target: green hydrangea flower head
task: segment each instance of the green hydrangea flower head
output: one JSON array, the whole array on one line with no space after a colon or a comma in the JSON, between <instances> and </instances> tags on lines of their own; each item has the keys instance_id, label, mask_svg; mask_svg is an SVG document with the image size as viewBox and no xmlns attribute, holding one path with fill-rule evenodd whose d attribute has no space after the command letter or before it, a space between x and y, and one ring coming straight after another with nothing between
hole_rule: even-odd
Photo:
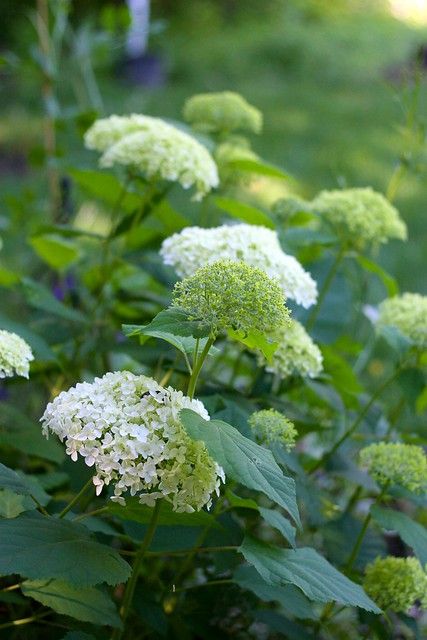
<instances>
[{"instance_id":1,"label":"green hydrangea flower head","mask_svg":"<svg viewBox=\"0 0 427 640\"><path fill-rule=\"evenodd\" d=\"M314 210L332 226L344 242L349 246L358 249L362 249L367 245L385 243L392 238L404 240L407 238L407 229L396 208L381 194L368 187L342 190L322 191L311 203Z\"/></svg>"},{"instance_id":2,"label":"green hydrangea flower head","mask_svg":"<svg viewBox=\"0 0 427 640\"><path fill-rule=\"evenodd\" d=\"M298 434L296 429L293 423L277 410L273 409L268 409L255 412L249 417L249 424L254 433L262 443L270 444L275 443L279 443L285 446L288 451L292 449L295 445L295 441Z\"/></svg>"},{"instance_id":3,"label":"green hydrangea flower head","mask_svg":"<svg viewBox=\"0 0 427 640\"><path fill-rule=\"evenodd\" d=\"M382 302L379 307L379 313L378 326L384 326L389 325L397 328L402 334L413 342L419 349L427 349L427 296L415 293L404 293L404 294L387 299Z\"/></svg>"},{"instance_id":4,"label":"green hydrangea flower head","mask_svg":"<svg viewBox=\"0 0 427 640\"><path fill-rule=\"evenodd\" d=\"M255 331L268 334L276 327L286 324L289 318L289 311L285 304L286 300L278 280L270 277L262 270L242 262L227 260L220 260L201 267L191 276L177 283L173 293L173 305L184 309L191 318L203 321L211 325L214 331L233 329L247 333Z\"/></svg>"},{"instance_id":5,"label":"green hydrangea flower head","mask_svg":"<svg viewBox=\"0 0 427 640\"><path fill-rule=\"evenodd\" d=\"M267 371L272 373L283 379L295 375L302 377L314 378L320 374L323 368L323 359L320 350L306 331L304 327L296 320L292 320L288 325L276 328L271 337L278 344L277 348L272 357L271 361L267 362L264 356L260 353L258 359L260 365L265 367Z\"/></svg>"},{"instance_id":6,"label":"green hydrangea flower head","mask_svg":"<svg viewBox=\"0 0 427 640\"><path fill-rule=\"evenodd\" d=\"M380 442L372 444L362 449L359 455L361 465L366 468L375 481L381 486L397 484L415 493L421 493L427 489L427 458L423 450L420 446L397 443Z\"/></svg>"},{"instance_id":7,"label":"green hydrangea flower head","mask_svg":"<svg viewBox=\"0 0 427 640\"><path fill-rule=\"evenodd\" d=\"M383 558L378 558L366 567L365 573L364 586L365 591L376 603L381 609L404 613L409 610L416 600L420 600L425 607L427 596L427 576L418 560L413 557L404 558L391 556Z\"/></svg>"},{"instance_id":8,"label":"green hydrangea flower head","mask_svg":"<svg viewBox=\"0 0 427 640\"><path fill-rule=\"evenodd\" d=\"M248 103L241 95L228 91L223 92L196 94L186 101L183 111L184 119L192 124L196 129L211 133L224 132L228 133L237 130L245 130L257 133L261 132L263 119L260 111Z\"/></svg>"}]
</instances>

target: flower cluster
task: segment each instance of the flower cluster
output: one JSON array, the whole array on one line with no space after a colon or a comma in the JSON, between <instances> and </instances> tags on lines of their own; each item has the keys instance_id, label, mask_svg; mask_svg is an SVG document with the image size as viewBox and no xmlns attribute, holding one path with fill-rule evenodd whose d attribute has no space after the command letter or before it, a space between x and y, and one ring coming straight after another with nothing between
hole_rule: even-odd
<instances>
[{"instance_id":1,"label":"flower cluster","mask_svg":"<svg viewBox=\"0 0 427 640\"><path fill-rule=\"evenodd\" d=\"M379 311L378 326L389 325L395 327L406 337L412 341L415 345L421 349L427 349L427 297L416 293L405 293L402 295L384 300L379 307Z\"/></svg>"},{"instance_id":2,"label":"flower cluster","mask_svg":"<svg viewBox=\"0 0 427 640\"><path fill-rule=\"evenodd\" d=\"M289 325L276 329L270 337L279 344L272 357L271 362L267 362L262 354L259 354L259 364L265 367L267 371L275 374L280 378L286 378L293 375L304 377L314 378L320 374L323 368L323 359L319 348L313 341L302 325L297 320L292 320Z\"/></svg>"},{"instance_id":3,"label":"flower cluster","mask_svg":"<svg viewBox=\"0 0 427 640\"><path fill-rule=\"evenodd\" d=\"M420 493L426 490L427 486L427 458L422 448L418 446L399 443L388 443L383 442L371 444L360 451L360 461L362 466L366 468L370 474L380 486L384 486L397 484L413 492Z\"/></svg>"},{"instance_id":4,"label":"flower cluster","mask_svg":"<svg viewBox=\"0 0 427 640\"><path fill-rule=\"evenodd\" d=\"M353 247L361 249L367 244L386 243L389 238L406 239L407 233L406 225L401 219L398 212L382 194L376 192L370 188L353 188L355 189L325 191L321 192L311 203L314 210L330 223L346 243Z\"/></svg>"},{"instance_id":5,"label":"flower cluster","mask_svg":"<svg viewBox=\"0 0 427 640\"><path fill-rule=\"evenodd\" d=\"M93 481L98 495L105 484L114 484L113 500L125 504L123 494L137 495L141 503L152 505L157 499L164 498L172 504L176 512L191 512L211 505L212 493L219 490L220 479L224 480L223 471L209 455L204 444L190 439L180 421L179 413L182 408L190 408L206 419L210 419L201 401L192 400L172 388L163 388L152 379L144 376L136 376L126 371L109 373L91 383L80 383L58 396L48 405L42 418L43 432L47 436L50 430L66 443L66 452L75 462L80 454L87 465L96 469Z\"/></svg>"},{"instance_id":6,"label":"flower cluster","mask_svg":"<svg viewBox=\"0 0 427 640\"><path fill-rule=\"evenodd\" d=\"M367 593L381 609L405 613L418 599L424 608L427 604L427 576L418 560L412 556L406 558L389 556L384 558L378 558L366 567L365 573L364 588Z\"/></svg>"},{"instance_id":7,"label":"flower cluster","mask_svg":"<svg viewBox=\"0 0 427 640\"><path fill-rule=\"evenodd\" d=\"M271 277L277 278L286 297L307 308L314 304L317 298L317 287L315 282L294 257L286 254L282 251L276 232L265 227L246 224L224 225L208 229L197 227L188 227L166 239L162 244L161 255L165 264L172 265L180 277L190 276L201 266L223 259L244 262L263 271Z\"/></svg>"},{"instance_id":8,"label":"flower cluster","mask_svg":"<svg viewBox=\"0 0 427 640\"><path fill-rule=\"evenodd\" d=\"M86 147L103 153L99 162L102 167L110 167L116 164L128 166L142 172L149 180L158 178L179 183L186 189L195 186L196 190L196 199L201 199L205 194L218 185L218 174L216 165L207 149L194 138L183 131L158 118L134 114L129 116L114 116L96 121L85 134Z\"/></svg>"},{"instance_id":9,"label":"flower cluster","mask_svg":"<svg viewBox=\"0 0 427 640\"><path fill-rule=\"evenodd\" d=\"M15 375L19 375L28 378L29 374L29 364L34 358L30 347L21 337L14 333L4 330L0 330L0 378L11 377Z\"/></svg>"},{"instance_id":10,"label":"flower cluster","mask_svg":"<svg viewBox=\"0 0 427 640\"><path fill-rule=\"evenodd\" d=\"M191 97L185 102L183 113L184 119L192 124L196 128L202 131L211 133L222 132L228 133L237 130L246 130L258 133L262 130L262 115L260 111L251 105L240 95L233 92L226 91L224 92L199 94Z\"/></svg>"},{"instance_id":11,"label":"flower cluster","mask_svg":"<svg viewBox=\"0 0 427 640\"><path fill-rule=\"evenodd\" d=\"M249 425L255 434L262 443L272 444L277 442L285 446L288 451L294 447L297 434L294 424L278 411L273 409L268 409L255 412L249 417Z\"/></svg>"},{"instance_id":12,"label":"flower cluster","mask_svg":"<svg viewBox=\"0 0 427 640\"><path fill-rule=\"evenodd\" d=\"M241 262L220 260L200 268L191 276L177 283L173 292L173 305L185 310L192 319L202 320L211 326L213 331L226 330L230 329L247 333L255 331L268 335L274 329L287 323L289 318L289 312L285 304L286 299L277 280L269 277L264 271Z\"/></svg>"}]
</instances>

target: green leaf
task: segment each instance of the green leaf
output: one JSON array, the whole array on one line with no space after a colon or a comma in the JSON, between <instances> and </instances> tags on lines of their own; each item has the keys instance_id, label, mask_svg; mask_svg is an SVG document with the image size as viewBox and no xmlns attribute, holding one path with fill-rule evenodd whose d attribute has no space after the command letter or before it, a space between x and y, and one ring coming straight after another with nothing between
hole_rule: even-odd
<instances>
[{"instance_id":1,"label":"green leaf","mask_svg":"<svg viewBox=\"0 0 427 640\"><path fill-rule=\"evenodd\" d=\"M31 489L27 482L22 478L13 470L0 463L0 488L5 489L12 491L17 494L27 495L31 495Z\"/></svg>"},{"instance_id":2,"label":"green leaf","mask_svg":"<svg viewBox=\"0 0 427 640\"><path fill-rule=\"evenodd\" d=\"M21 587L23 594L28 596L59 613L84 621L99 625L106 625L116 627L121 627L121 621L114 604L108 595L101 590L93 587L77 587L61 580L30 580L23 582Z\"/></svg>"},{"instance_id":3,"label":"green leaf","mask_svg":"<svg viewBox=\"0 0 427 640\"><path fill-rule=\"evenodd\" d=\"M380 614L380 610L366 594L360 585L355 584L339 572L312 548L304 548L292 550L273 547L250 536L246 536L239 550L248 562L254 566L264 580L272 586L288 584L293 584L301 589L308 598L317 602L327 602L334 601L340 604L360 607Z\"/></svg>"},{"instance_id":4,"label":"green leaf","mask_svg":"<svg viewBox=\"0 0 427 640\"><path fill-rule=\"evenodd\" d=\"M123 192L123 185L118 179L109 173L105 173L91 170L80 170L73 168L68 171L77 183L86 193L99 199L112 206L116 204ZM141 196L126 190L120 204L120 210L130 213L136 208L141 206Z\"/></svg>"},{"instance_id":5,"label":"green leaf","mask_svg":"<svg viewBox=\"0 0 427 640\"><path fill-rule=\"evenodd\" d=\"M276 510L269 509L260 507L259 511L264 520L271 526L280 532L286 540L290 543L292 547L296 546L295 538L296 530L291 524L288 519L284 517L281 513Z\"/></svg>"},{"instance_id":6,"label":"green leaf","mask_svg":"<svg viewBox=\"0 0 427 640\"><path fill-rule=\"evenodd\" d=\"M396 353L400 357L405 355L408 350L413 346L413 342L400 331L397 327L386 325L377 326L377 332L387 343Z\"/></svg>"},{"instance_id":7,"label":"green leaf","mask_svg":"<svg viewBox=\"0 0 427 640\"><path fill-rule=\"evenodd\" d=\"M0 521L0 574L7 575L16 573L31 579L43 579L52 578L63 579L65 575L69 582L77 586L89 586L104 582L115 584L126 581L130 573L130 567L115 550L92 540L87 529L83 526L67 521L43 515L37 512L26 512L11 520Z\"/></svg>"},{"instance_id":8,"label":"green leaf","mask_svg":"<svg viewBox=\"0 0 427 640\"><path fill-rule=\"evenodd\" d=\"M70 321L84 323L88 322L82 313L69 307L57 300L47 287L28 278L21 278L23 293L29 305L37 309L41 310Z\"/></svg>"},{"instance_id":9,"label":"green leaf","mask_svg":"<svg viewBox=\"0 0 427 640\"><path fill-rule=\"evenodd\" d=\"M156 315L154 319L149 324L144 327L144 332L149 331L153 331L160 332L175 336L200 338L208 336L210 332L210 327L206 324L200 321L188 319L188 315L186 311L177 307L170 307Z\"/></svg>"},{"instance_id":10,"label":"green leaf","mask_svg":"<svg viewBox=\"0 0 427 640\"><path fill-rule=\"evenodd\" d=\"M277 602L282 606L286 613L301 619L316 619L316 615L313 610L311 603L301 591L301 590L291 584L277 585L273 586L264 581L254 567L246 565L240 565L234 574L233 580L243 588L251 591L264 602Z\"/></svg>"},{"instance_id":11,"label":"green leaf","mask_svg":"<svg viewBox=\"0 0 427 640\"><path fill-rule=\"evenodd\" d=\"M371 509L371 514L376 523L383 528L389 530L395 530L406 544L412 548L423 567L427 564L427 529L403 513L389 509L385 509L374 505Z\"/></svg>"},{"instance_id":12,"label":"green leaf","mask_svg":"<svg viewBox=\"0 0 427 640\"><path fill-rule=\"evenodd\" d=\"M28 325L20 323L10 319L2 314L0 314L0 325L2 329L5 329L16 333L28 342L32 349L36 360L47 361L57 361L57 357L46 341L40 336L29 329Z\"/></svg>"},{"instance_id":13,"label":"green leaf","mask_svg":"<svg viewBox=\"0 0 427 640\"><path fill-rule=\"evenodd\" d=\"M78 259L80 255L80 250L74 243L57 235L50 234L38 235L34 236L30 239L30 243L41 259L51 267L59 271L63 271Z\"/></svg>"},{"instance_id":14,"label":"green leaf","mask_svg":"<svg viewBox=\"0 0 427 640\"><path fill-rule=\"evenodd\" d=\"M22 512L36 508L36 504L29 496L21 495L7 489L0 489L0 516L3 518L15 518Z\"/></svg>"},{"instance_id":15,"label":"green leaf","mask_svg":"<svg viewBox=\"0 0 427 640\"><path fill-rule=\"evenodd\" d=\"M254 330L245 334L242 332L232 330L228 330L229 337L243 344L253 350L257 350L262 352L268 362L270 363L275 352L278 346L278 343L269 341L261 332Z\"/></svg>"},{"instance_id":16,"label":"green leaf","mask_svg":"<svg viewBox=\"0 0 427 640\"><path fill-rule=\"evenodd\" d=\"M238 430L224 422L217 420L206 421L193 411L185 409L180 412L180 417L189 435L196 440L201 440L205 443L210 454L224 469L225 475L251 489L262 492L282 507L290 514L297 524L300 524L298 509L296 501L295 484L292 478L285 477L270 451L243 436Z\"/></svg>"},{"instance_id":17,"label":"green leaf","mask_svg":"<svg viewBox=\"0 0 427 640\"><path fill-rule=\"evenodd\" d=\"M228 501L233 508L238 508L254 510L259 511L258 504L254 500L247 498L242 498L234 493L227 489L225 492Z\"/></svg>"},{"instance_id":18,"label":"green leaf","mask_svg":"<svg viewBox=\"0 0 427 640\"><path fill-rule=\"evenodd\" d=\"M276 228L272 220L266 213L252 206L234 199L229 198L217 197L214 201L216 206L226 212L233 217L242 220L248 224L265 226L272 229Z\"/></svg>"},{"instance_id":19,"label":"green leaf","mask_svg":"<svg viewBox=\"0 0 427 640\"><path fill-rule=\"evenodd\" d=\"M187 354L191 354L194 352L196 344L196 339L191 336L181 336L163 331L150 328L150 325L145 326L137 325L122 325L122 329L125 335L129 337L140 336L151 337L163 340L167 342L183 353ZM199 349L203 349L207 341L207 338L200 338ZM211 347L210 354L220 351L214 347Z\"/></svg>"},{"instance_id":20,"label":"green leaf","mask_svg":"<svg viewBox=\"0 0 427 640\"><path fill-rule=\"evenodd\" d=\"M289 175L279 168L269 163L257 160L247 159L238 159L229 162L228 166L235 169L269 177L287 180L289 179Z\"/></svg>"},{"instance_id":21,"label":"green leaf","mask_svg":"<svg viewBox=\"0 0 427 640\"><path fill-rule=\"evenodd\" d=\"M356 259L363 269L378 276L381 281L386 289L388 296L391 297L397 295L399 292L399 288L396 280L389 274L379 265L365 256L361 255L357 255Z\"/></svg>"},{"instance_id":22,"label":"green leaf","mask_svg":"<svg viewBox=\"0 0 427 640\"><path fill-rule=\"evenodd\" d=\"M216 525L215 519L212 515L205 511L201 511L192 513L178 513L174 511L169 503L163 500L160 507L158 521L158 526L184 526L199 527ZM108 507L109 513L123 520L130 520L138 522L142 524L149 524L153 513L153 509L145 505L140 504L136 497L131 497L126 499L126 507L112 502Z\"/></svg>"}]
</instances>

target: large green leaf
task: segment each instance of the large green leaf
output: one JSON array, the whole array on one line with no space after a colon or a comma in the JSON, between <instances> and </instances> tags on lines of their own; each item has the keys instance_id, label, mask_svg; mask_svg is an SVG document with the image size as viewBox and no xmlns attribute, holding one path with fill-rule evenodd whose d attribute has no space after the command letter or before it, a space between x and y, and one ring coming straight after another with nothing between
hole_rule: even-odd
<instances>
[{"instance_id":1,"label":"large green leaf","mask_svg":"<svg viewBox=\"0 0 427 640\"><path fill-rule=\"evenodd\" d=\"M36 508L36 503L28 496L24 495L20 495L8 489L0 489L0 517L5 518L14 518L24 511L32 510Z\"/></svg>"},{"instance_id":2,"label":"large green leaf","mask_svg":"<svg viewBox=\"0 0 427 640\"><path fill-rule=\"evenodd\" d=\"M334 601L340 604L360 607L369 611L379 613L380 611L373 601L368 597L360 585L355 584L338 571L312 548L290 549L283 549L271 546L252 537L246 536L239 550L248 562L253 565L265 581L272 586L288 584L293 584L301 589L309 599L318 602L327 602Z\"/></svg>"},{"instance_id":3,"label":"large green leaf","mask_svg":"<svg viewBox=\"0 0 427 640\"><path fill-rule=\"evenodd\" d=\"M141 196L129 191L124 191L122 183L114 176L110 173L90 170L80 170L73 168L68 171L72 177L83 190L88 194L100 199L113 207L119 202L121 211L130 212L141 205Z\"/></svg>"},{"instance_id":4,"label":"large green leaf","mask_svg":"<svg viewBox=\"0 0 427 640\"><path fill-rule=\"evenodd\" d=\"M62 271L68 267L80 257L80 249L74 242L53 234L34 235L30 240L32 246L41 259L54 269Z\"/></svg>"},{"instance_id":5,"label":"large green leaf","mask_svg":"<svg viewBox=\"0 0 427 640\"><path fill-rule=\"evenodd\" d=\"M397 283L395 279L380 266L380 265L363 255L357 255L356 259L362 268L371 273L378 276L381 281L386 289L388 296L391 297L397 295L399 292L399 288Z\"/></svg>"},{"instance_id":6,"label":"large green leaf","mask_svg":"<svg viewBox=\"0 0 427 640\"><path fill-rule=\"evenodd\" d=\"M191 513L178 513L174 511L169 503L163 500L160 507L158 518L158 526L179 526L194 527L211 526L216 524L214 517L206 511L202 511ZM149 524L154 510L146 505L141 505L136 497L131 497L126 499L126 505L122 506L116 503L111 502L108 509L111 514L118 517L123 520L130 520L138 522L142 524Z\"/></svg>"},{"instance_id":7,"label":"large green leaf","mask_svg":"<svg viewBox=\"0 0 427 640\"><path fill-rule=\"evenodd\" d=\"M296 544L295 539L296 530L291 524L289 520L282 515L279 511L260 507L259 511L264 520L271 526L280 532L286 540L290 543L293 548Z\"/></svg>"},{"instance_id":8,"label":"large green leaf","mask_svg":"<svg viewBox=\"0 0 427 640\"><path fill-rule=\"evenodd\" d=\"M20 574L30 579L65 578L69 582L77 586L89 586L103 582L114 584L126 581L130 572L130 567L116 551L91 539L89 532L85 527L68 521L42 515L37 512L26 512L11 520L0 521L0 571L1 575Z\"/></svg>"},{"instance_id":9,"label":"large green leaf","mask_svg":"<svg viewBox=\"0 0 427 640\"><path fill-rule=\"evenodd\" d=\"M279 168L269 163L260 160L244 159L239 159L228 162L228 166L232 168L247 172L274 178L289 180L289 175Z\"/></svg>"},{"instance_id":10,"label":"large green leaf","mask_svg":"<svg viewBox=\"0 0 427 640\"><path fill-rule=\"evenodd\" d=\"M233 580L243 588L251 591L264 602L279 602L285 611L295 617L303 619L317 619L311 604L302 591L292 584L276 585L273 586L264 581L255 568L247 565L240 565L234 574Z\"/></svg>"},{"instance_id":11,"label":"large green leaf","mask_svg":"<svg viewBox=\"0 0 427 640\"><path fill-rule=\"evenodd\" d=\"M143 327L144 332L160 332L175 336L202 338L208 336L210 332L210 327L201 321L193 320L188 320L188 313L183 309L176 307L171 307L158 313L152 321L147 325Z\"/></svg>"},{"instance_id":12,"label":"large green leaf","mask_svg":"<svg viewBox=\"0 0 427 640\"><path fill-rule=\"evenodd\" d=\"M137 336L148 339L150 337L158 338L167 342L172 345L181 352L187 354L191 354L194 352L196 344L196 339L191 336L183 336L177 335L161 330L150 328L150 325L145 326L137 325L122 325L122 329L125 335L129 337ZM200 338L199 349L203 349L208 338ZM211 347L210 353L219 352L215 347Z\"/></svg>"},{"instance_id":13,"label":"large green leaf","mask_svg":"<svg viewBox=\"0 0 427 640\"><path fill-rule=\"evenodd\" d=\"M264 212L252 206L234 199L221 197L217 197L215 200L215 205L226 212L233 217L252 225L259 225L274 229L275 227L274 223L270 217Z\"/></svg>"},{"instance_id":14,"label":"large green leaf","mask_svg":"<svg viewBox=\"0 0 427 640\"><path fill-rule=\"evenodd\" d=\"M244 436L236 429L227 423L217 420L206 421L193 411L185 409L180 412L180 416L187 431L193 439L204 441L210 454L224 469L227 476L249 488L262 492L286 510L299 525L300 523L298 509L296 501L295 484L293 479L285 476L273 457L272 453Z\"/></svg>"},{"instance_id":15,"label":"large green leaf","mask_svg":"<svg viewBox=\"0 0 427 640\"><path fill-rule=\"evenodd\" d=\"M24 581L21 587L23 593L59 613L84 621L100 625L105 625L117 627L122 625L114 604L108 595L101 590L93 587L77 587L64 581L52 580L42 580Z\"/></svg>"},{"instance_id":16,"label":"large green leaf","mask_svg":"<svg viewBox=\"0 0 427 640\"><path fill-rule=\"evenodd\" d=\"M272 361L272 357L277 349L278 343L268 340L262 332L254 330L246 333L240 331L230 330L227 331L230 338L239 342L251 349L260 351L269 363Z\"/></svg>"},{"instance_id":17,"label":"large green leaf","mask_svg":"<svg viewBox=\"0 0 427 640\"><path fill-rule=\"evenodd\" d=\"M406 544L411 547L423 567L427 564L427 529L419 523L415 522L408 516L400 512L389 509L385 509L374 505L371 509L371 514L374 520L383 528L389 530L395 530Z\"/></svg>"},{"instance_id":18,"label":"large green leaf","mask_svg":"<svg viewBox=\"0 0 427 640\"><path fill-rule=\"evenodd\" d=\"M24 479L11 469L0 463L0 488L9 490L15 493L25 495L31 495L31 489L28 483Z\"/></svg>"}]
</instances>

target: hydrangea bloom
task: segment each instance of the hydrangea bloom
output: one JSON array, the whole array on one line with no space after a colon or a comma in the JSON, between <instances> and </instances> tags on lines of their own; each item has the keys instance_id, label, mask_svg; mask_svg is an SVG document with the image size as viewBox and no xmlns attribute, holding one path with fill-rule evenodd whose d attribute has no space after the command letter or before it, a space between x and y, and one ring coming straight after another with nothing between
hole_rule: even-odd
<instances>
[{"instance_id":1,"label":"hydrangea bloom","mask_svg":"<svg viewBox=\"0 0 427 640\"><path fill-rule=\"evenodd\" d=\"M21 337L14 333L4 330L0 330L0 378L11 377L15 375L19 375L28 378L29 374L29 364L34 358L31 348Z\"/></svg>"},{"instance_id":2,"label":"hydrangea bloom","mask_svg":"<svg viewBox=\"0 0 427 640\"><path fill-rule=\"evenodd\" d=\"M260 269L270 276L277 278L286 297L307 308L314 304L317 298L317 287L315 282L294 257L286 254L282 251L276 232L265 227L246 224L224 225L208 229L197 227L188 227L166 239L162 244L161 255L165 264L172 265L180 277L190 276L201 266L223 259L241 261Z\"/></svg>"},{"instance_id":3,"label":"hydrangea bloom","mask_svg":"<svg viewBox=\"0 0 427 640\"><path fill-rule=\"evenodd\" d=\"M267 363L263 355L259 354L259 364L265 367L267 371L275 374L281 378L285 378L294 375L313 378L317 376L321 373L323 360L320 350L300 323L293 319L288 326L276 329L271 336L274 341L278 343L278 346L272 357L271 362Z\"/></svg>"},{"instance_id":4,"label":"hydrangea bloom","mask_svg":"<svg viewBox=\"0 0 427 640\"><path fill-rule=\"evenodd\" d=\"M294 424L278 411L273 409L268 409L255 412L249 417L249 425L260 440L268 444L277 442L284 445L287 450L292 449L295 445L295 441L297 434Z\"/></svg>"},{"instance_id":5,"label":"hydrangea bloom","mask_svg":"<svg viewBox=\"0 0 427 640\"><path fill-rule=\"evenodd\" d=\"M133 114L129 116L114 116L96 121L85 134L85 143L88 148L103 152L99 163L103 167L110 167L116 164L130 166L142 172L148 179L157 178L180 183L185 189L196 186L196 199L201 199L205 194L218 185L218 174L216 164L206 148L190 135L160 119L142 115Z\"/></svg>"},{"instance_id":6,"label":"hydrangea bloom","mask_svg":"<svg viewBox=\"0 0 427 640\"><path fill-rule=\"evenodd\" d=\"M96 469L93 481L98 495L106 484L114 483L114 500L124 504L123 494L137 495L141 503L152 505L157 499L164 498L172 504L176 512L191 512L211 505L212 493L219 490L220 479L224 480L223 471L209 455L204 444L190 439L180 421L179 413L182 408L190 408L206 419L210 419L201 401L190 399L172 388L163 388L152 379L145 376L136 376L126 371L109 373L91 383L80 383L58 396L48 405L42 418L43 432L47 436L50 430L66 443L66 452L75 462L80 454L87 465Z\"/></svg>"},{"instance_id":7,"label":"hydrangea bloom","mask_svg":"<svg viewBox=\"0 0 427 640\"><path fill-rule=\"evenodd\" d=\"M367 244L374 243L386 243L389 238L406 239L407 233L406 225L401 219L396 208L392 206L382 194L376 192L370 188L356 188L343 190L323 191L312 201L312 208L333 226L339 235L351 246L362 248Z\"/></svg>"},{"instance_id":8,"label":"hydrangea bloom","mask_svg":"<svg viewBox=\"0 0 427 640\"><path fill-rule=\"evenodd\" d=\"M364 589L380 608L405 613L419 599L425 608L427 602L427 576L419 562L415 557L404 558L390 556L385 558L378 558L366 567L364 585Z\"/></svg>"},{"instance_id":9,"label":"hydrangea bloom","mask_svg":"<svg viewBox=\"0 0 427 640\"><path fill-rule=\"evenodd\" d=\"M412 340L415 345L421 349L427 349L427 297L416 293L405 293L402 295L384 300L379 307L379 313L378 324L381 326L388 325L396 327L403 335Z\"/></svg>"},{"instance_id":10,"label":"hydrangea bloom","mask_svg":"<svg viewBox=\"0 0 427 640\"><path fill-rule=\"evenodd\" d=\"M236 93L228 91L223 92L198 94L193 96L186 101L183 111L184 119L192 124L195 128L207 132L229 132L237 130L247 130L259 133L262 128L262 115L260 111L251 105L240 95Z\"/></svg>"},{"instance_id":11,"label":"hydrangea bloom","mask_svg":"<svg viewBox=\"0 0 427 640\"><path fill-rule=\"evenodd\" d=\"M289 311L285 305L286 299L277 280L271 278L258 268L250 266L243 262L221 260L200 268L190 277L176 283L173 294L173 304L185 310L191 318L204 321L212 327L214 331L231 329L245 333L257 331L268 335L275 327L288 323Z\"/></svg>"},{"instance_id":12,"label":"hydrangea bloom","mask_svg":"<svg viewBox=\"0 0 427 640\"><path fill-rule=\"evenodd\" d=\"M413 492L420 493L426 490L427 486L427 458L423 450L420 446L397 443L390 443L380 442L368 446L361 450L360 455L361 466L365 467L378 484L382 486L397 484Z\"/></svg>"}]
</instances>

